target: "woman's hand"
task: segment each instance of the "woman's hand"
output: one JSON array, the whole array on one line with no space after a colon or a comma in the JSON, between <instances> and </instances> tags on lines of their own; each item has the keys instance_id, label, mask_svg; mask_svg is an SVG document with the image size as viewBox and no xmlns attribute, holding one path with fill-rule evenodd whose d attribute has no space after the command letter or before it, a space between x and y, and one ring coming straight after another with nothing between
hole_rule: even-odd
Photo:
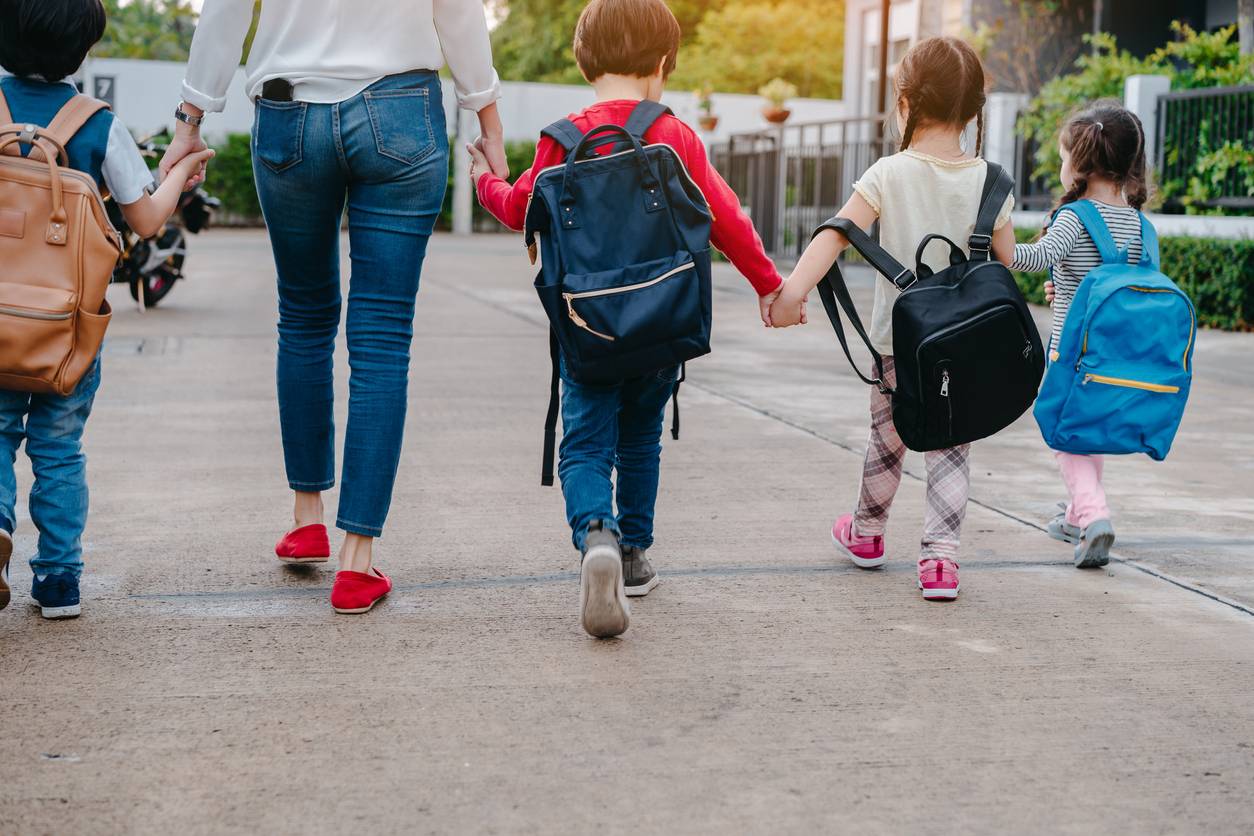
<instances>
[{"instance_id":1,"label":"woman's hand","mask_svg":"<svg viewBox=\"0 0 1254 836\"><path fill-rule=\"evenodd\" d=\"M159 164L159 169L163 182L177 164L186 157L206 150L208 146L201 137L200 129L180 121L176 125L175 132ZM202 183L205 178L205 164L201 163L184 182L183 192L189 191ZM203 111L190 105L184 104L184 109L193 115L203 115Z\"/></svg>"},{"instance_id":2,"label":"woman's hand","mask_svg":"<svg viewBox=\"0 0 1254 836\"><path fill-rule=\"evenodd\" d=\"M1043 286L1045 299L1047 304L1052 306L1055 296L1055 289L1052 281L1046 281Z\"/></svg>"},{"instance_id":3,"label":"woman's hand","mask_svg":"<svg viewBox=\"0 0 1254 836\"><path fill-rule=\"evenodd\" d=\"M484 147L484 138L480 137L473 143L469 143L465 146L471 157L470 176L473 185L477 188L479 179L484 175L492 172Z\"/></svg>"},{"instance_id":4,"label":"woman's hand","mask_svg":"<svg viewBox=\"0 0 1254 836\"><path fill-rule=\"evenodd\" d=\"M509 170L504 145L503 128L496 103L492 103L478 112L481 134L476 144L486 160L490 171L503 179L509 179Z\"/></svg>"}]
</instances>

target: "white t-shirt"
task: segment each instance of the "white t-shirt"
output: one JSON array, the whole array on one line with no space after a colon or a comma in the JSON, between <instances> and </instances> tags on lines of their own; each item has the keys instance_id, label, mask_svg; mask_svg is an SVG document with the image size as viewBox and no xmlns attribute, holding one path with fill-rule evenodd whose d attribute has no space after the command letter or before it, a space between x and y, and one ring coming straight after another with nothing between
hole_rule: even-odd
<instances>
[{"instance_id":1,"label":"white t-shirt","mask_svg":"<svg viewBox=\"0 0 1254 836\"><path fill-rule=\"evenodd\" d=\"M314 103L335 103L349 99L383 77L420 69L438 70L448 61L461 108L478 111L500 98L500 82L493 65L484 8L481 0L265 0L246 67L248 97L257 98L265 81L281 78L293 83L295 100ZM254 0L205 0L193 40L182 99L211 113L223 110L227 90L241 59L243 43L252 21Z\"/></svg>"},{"instance_id":2,"label":"white t-shirt","mask_svg":"<svg viewBox=\"0 0 1254 836\"><path fill-rule=\"evenodd\" d=\"M106 151L102 166L102 177L109 192L118 205L127 205L138 201L154 184L153 175L141 154L135 141L121 120L110 115L112 119Z\"/></svg>"},{"instance_id":3,"label":"white t-shirt","mask_svg":"<svg viewBox=\"0 0 1254 836\"><path fill-rule=\"evenodd\" d=\"M956 243L966 252L968 239L973 231L987 171L986 161L978 158L949 161L908 149L880 159L868 169L853 187L879 215L879 244L905 267L914 270L916 249L925 236L932 233L943 235ZM878 352L889 355L893 354L892 307L900 292L888 278L877 276L873 311L868 336ZM949 265L947 244L933 240L924 253L924 262L937 273ZM1007 199L995 223L996 230L1008 223L1015 201L1012 194Z\"/></svg>"}]
</instances>

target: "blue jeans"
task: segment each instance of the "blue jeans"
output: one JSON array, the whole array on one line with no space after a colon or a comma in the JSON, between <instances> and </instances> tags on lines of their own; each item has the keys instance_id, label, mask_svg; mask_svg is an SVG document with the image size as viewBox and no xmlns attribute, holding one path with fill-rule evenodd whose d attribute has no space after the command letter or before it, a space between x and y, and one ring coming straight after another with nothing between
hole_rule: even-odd
<instances>
[{"instance_id":1,"label":"blue jeans","mask_svg":"<svg viewBox=\"0 0 1254 836\"><path fill-rule=\"evenodd\" d=\"M0 528L11 534L16 526L16 483L14 466L18 449L24 440L35 478L29 496L30 516L39 533L37 553L30 563L36 575L69 574L78 579L82 571L81 539L87 520L89 499L86 475L86 459L80 442L100 383L100 361L98 357L70 396L35 394L0 390Z\"/></svg>"},{"instance_id":2,"label":"blue jeans","mask_svg":"<svg viewBox=\"0 0 1254 836\"><path fill-rule=\"evenodd\" d=\"M610 385L581 384L570 379L563 365L561 406L563 436L560 447L558 468L574 545L582 552L589 523L602 519L620 538L621 545L648 549L653 543L653 521L659 481L662 428L667 404L679 373L676 366L649 375ZM612 470L617 472L617 491L611 480ZM616 498L618 511L613 512Z\"/></svg>"},{"instance_id":3,"label":"blue jeans","mask_svg":"<svg viewBox=\"0 0 1254 836\"><path fill-rule=\"evenodd\" d=\"M347 204L351 265L346 324L350 376L347 424L337 527L352 533L379 537L388 513L402 446L415 302L423 260L447 185L448 143L438 75L433 72L420 71L384 78L357 96L336 104L258 101L252 138L255 179L277 266L279 301L277 387L286 472L291 489L306 492L324 491L335 485L333 354L342 308L339 246L341 222Z\"/></svg>"}]
</instances>

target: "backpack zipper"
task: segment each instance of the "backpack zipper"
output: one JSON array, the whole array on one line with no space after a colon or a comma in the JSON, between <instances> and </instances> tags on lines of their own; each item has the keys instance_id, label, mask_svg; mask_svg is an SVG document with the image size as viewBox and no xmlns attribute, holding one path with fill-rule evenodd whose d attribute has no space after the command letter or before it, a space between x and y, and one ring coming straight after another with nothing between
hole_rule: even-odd
<instances>
[{"instance_id":1,"label":"backpack zipper","mask_svg":"<svg viewBox=\"0 0 1254 836\"><path fill-rule=\"evenodd\" d=\"M570 318L579 327L598 337L610 341L615 341L615 337L594 330L587 323L575 310L573 304L573 300L615 295L644 289L659 283L678 274L695 268L695 263L690 262L670 270L650 280L626 286L581 292L563 292L562 296L566 301Z\"/></svg>"},{"instance_id":2,"label":"backpack zipper","mask_svg":"<svg viewBox=\"0 0 1254 836\"><path fill-rule=\"evenodd\" d=\"M44 321L62 321L71 319L73 312L57 313L34 311L28 309L5 306L0 306L0 314L21 318Z\"/></svg>"},{"instance_id":3,"label":"backpack zipper","mask_svg":"<svg viewBox=\"0 0 1254 836\"><path fill-rule=\"evenodd\" d=\"M945 399L947 409L948 425L948 437L953 438L953 412L952 401L949 396L950 376L948 368L942 370L942 376L940 392L941 397Z\"/></svg>"},{"instance_id":4,"label":"backpack zipper","mask_svg":"<svg viewBox=\"0 0 1254 836\"><path fill-rule=\"evenodd\" d=\"M1189 353L1192 348L1196 330L1195 313L1190 303L1190 333L1182 360L1182 366L1187 372ZM1184 296L1182 292L1168 288L1150 288L1129 285L1121 289L1145 293L1166 293ZM1075 368L1079 370L1083 357L1087 352L1089 330L1086 329L1083 337L1080 355Z\"/></svg>"},{"instance_id":5,"label":"backpack zipper","mask_svg":"<svg viewBox=\"0 0 1254 836\"><path fill-rule=\"evenodd\" d=\"M1127 388L1138 389L1158 393L1174 394L1180 391L1180 386L1166 385L1113 377L1091 373L1086 373L1083 382L1085 386L1091 382Z\"/></svg>"}]
</instances>

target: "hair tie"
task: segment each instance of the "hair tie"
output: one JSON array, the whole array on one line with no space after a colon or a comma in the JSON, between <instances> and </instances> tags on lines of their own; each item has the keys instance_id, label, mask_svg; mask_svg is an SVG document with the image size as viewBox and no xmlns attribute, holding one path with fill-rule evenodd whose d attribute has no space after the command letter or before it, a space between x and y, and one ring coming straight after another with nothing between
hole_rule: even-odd
<instances>
[{"instance_id":1,"label":"hair tie","mask_svg":"<svg viewBox=\"0 0 1254 836\"><path fill-rule=\"evenodd\" d=\"M1100 133L1102 131L1103 127L1104 127L1102 122L1098 121L1093 123L1095 124Z\"/></svg>"}]
</instances>

